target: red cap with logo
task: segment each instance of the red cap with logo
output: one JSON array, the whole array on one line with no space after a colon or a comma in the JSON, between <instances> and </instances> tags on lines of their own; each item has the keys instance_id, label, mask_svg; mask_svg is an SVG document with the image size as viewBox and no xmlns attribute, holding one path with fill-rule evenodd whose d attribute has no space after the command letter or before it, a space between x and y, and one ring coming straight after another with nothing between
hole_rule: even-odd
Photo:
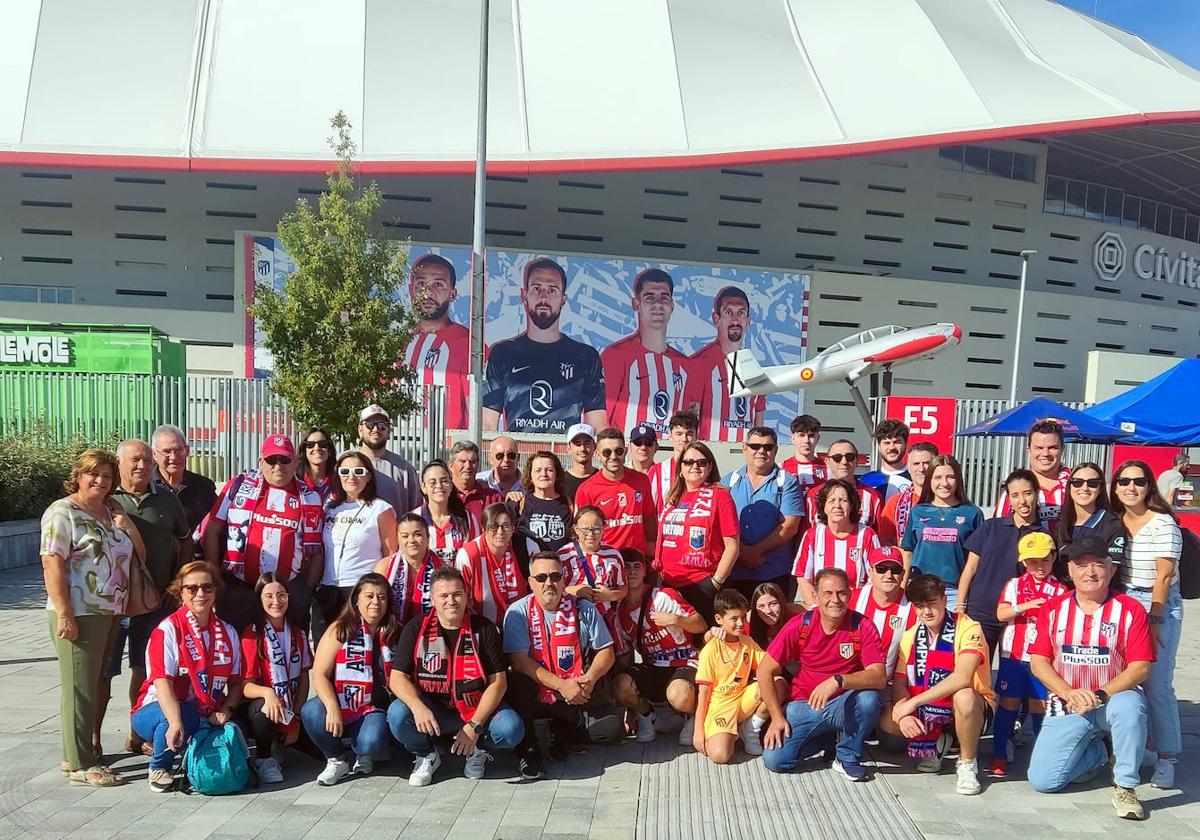
<instances>
[{"instance_id":1,"label":"red cap with logo","mask_svg":"<svg viewBox=\"0 0 1200 840\"><path fill-rule=\"evenodd\" d=\"M868 555L868 564L872 567L880 563L889 561L899 563L903 566L903 556L901 550L895 546L885 545L871 549Z\"/></svg>"},{"instance_id":2,"label":"red cap with logo","mask_svg":"<svg viewBox=\"0 0 1200 840\"><path fill-rule=\"evenodd\" d=\"M262 444L261 453L261 457L265 458L278 455L282 455L291 458L296 458L296 453L295 448L291 440L286 435L273 435L266 438Z\"/></svg>"}]
</instances>

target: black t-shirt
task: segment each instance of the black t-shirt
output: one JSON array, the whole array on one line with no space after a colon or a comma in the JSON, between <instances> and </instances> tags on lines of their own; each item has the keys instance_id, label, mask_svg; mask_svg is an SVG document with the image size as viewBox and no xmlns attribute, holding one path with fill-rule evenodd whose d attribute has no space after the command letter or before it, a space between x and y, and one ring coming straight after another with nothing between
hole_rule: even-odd
<instances>
[{"instance_id":1,"label":"black t-shirt","mask_svg":"<svg viewBox=\"0 0 1200 840\"><path fill-rule=\"evenodd\" d=\"M534 342L525 333L499 342L491 347L486 367L482 401L484 407L503 413L507 431L564 434L569 426L579 422L583 412L605 409L605 380L598 352L589 346L565 336L552 343Z\"/></svg>"},{"instance_id":2,"label":"black t-shirt","mask_svg":"<svg viewBox=\"0 0 1200 840\"><path fill-rule=\"evenodd\" d=\"M518 530L537 541L544 550L556 551L571 540L571 509L566 499L562 497L550 500L537 498L531 494L526 494L517 519Z\"/></svg>"},{"instance_id":3,"label":"black t-shirt","mask_svg":"<svg viewBox=\"0 0 1200 840\"><path fill-rule=\"evenodd\" d=\"M185 469L183 483L177 490L166 482L155 467L153 481L160 489L168 490L174 493L183 507L189 528L193 531L210 511L217 497L215 485L212 479Z\"/></svg>"},{"instance_id":4,"label":"black t-shirt","mask_svg":"<svg viewBox=\"0 0 1200 840\"><path fill-rule=\"evenodd\" d=\"M508 667L507 657L504 655L499 632L495 624L481 616L472 616L471 620L476 632L479 657L485 676L506 671ZM399 638L394 666L411 677L415 671L415 651L423 619L414 618L406 624ZM461 629L451 631L438 623L439 630L448 651L455 651Z\"/></svg>"},{"instance_id":5,"label":"black t-shirt","mask_svg":"<svg viewBox=\"0 0 1200 840\"><path fill-rule=\"evenodd\" d=\"M573 504L578 490L582 483L595 474L596 470L583 477L577 477L568 471L565 471L563 477L564 493L567 499Z\"/></svg>"}]
</instances>

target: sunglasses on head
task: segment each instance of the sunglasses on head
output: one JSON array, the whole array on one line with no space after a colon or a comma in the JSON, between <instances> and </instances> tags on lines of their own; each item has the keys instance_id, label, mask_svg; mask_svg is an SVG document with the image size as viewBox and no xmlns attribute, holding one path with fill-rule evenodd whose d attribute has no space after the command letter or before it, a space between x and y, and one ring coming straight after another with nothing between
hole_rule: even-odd
<instances>
[{"instance_id":1,"label":"sunglasses on head","mask_svg":"<svg viewBox=\"0 0 1200 840\"><path fill-rule=\"evenodd\" d=\"M770 452L777 448L777 444L766 442L756 442L752 443L745 443L746 447L751 450L757 452L763 450Z\"/></svg>"},{"instance_id":2,"label":"sunglasses on head","mask_svg":"<svg viewBox=\"0 0 1200 840\"><path fill-rule=\"evenodd\" d=\"M291 459L286 456L278 455L270 456L263 459L266 464L273 466L282 466L291 463Z\"/></svg>"},{"instance_id":3,"label":"sunglasses on head","mask_svg":"<svg viewBox=\"0 0 1200 840\"><path fill-rule=\"evenodd\" d=\"M836 454L830 454L825 457L836 463L841 463L845 461L857 462L858 457L857 453L840 453Z\"/></svg>"},{"instance_id":4,"label":"sunglasses on head","mask_svg":"<svg viewBox=\"0 0 1200 840\"><path fill-rule=\"evenodd\" d=\"M344 477L352 476L359 477L363 477L367 475L367 468L359 466L357 467L339 467L338 472L339 476Z\"/></svg>"},{"instance_id":5,"label":"sunglasses on head","mask_svg":"<svg viewBox=\"0 0 1200 840\"><path fill-rule=\"evenodd\" d=\"M903 568L902 564L891 562L882 562L874 566L875 571L879 574L891 573L897 575L903 575Z\"/></svg>"},{"instance_id":6,"label":"sunglasses on head","mask_svg":"<svg viewBox=\"0 0 1200 840\"><path fill-rule=\"evenodd\" d=\"M1143 476L1144 477L1118 477L1116 480L1117 485L1123 487L1127 486L1131 483L1140 488L1146 487L1149 483L1149 479Z\"/></svg>"},{"instance_id":7,"label":"sunglasses on head","mask_svg":"<svg viewBox=\"0 0 1200 840\"><path fill-rule=\"evenodd\" d=\"M1102 483L1101 479L1097 478L1091 479L1073 478L1069 480L1070 486L1074 488L1080 488L1085 486L1091 489L1098 489Z\"/></svg>"},{"instance_id":8,"label":"sunglasses on head","mask_svg":"<svg viewBox=\"0 0 1200 840\"><path fill-rule=\"evenodd\" d=\"M626 454L626 448L622 446L611 449L606 449L599 452L602 458L608 458L612 457L621 458Z\"/></svg>"},{"instance_id":9,"label":"sunglasses on head","mask_svg":"<svg viewBox=\"0 0 1200 840\"><path fill-rule=\"evenodd\" d=\"M702 458L681 459L681 464L686 467L698 467L703 468L708 466L709 462L707 458L700 457Z\"/></svg>"},{"instance_id":10,"label":"sunglasses on head","mask_svg":"<svg viewBox=\"0 0 1200 840\"><path fill-rule=\"evenodd\" d=\"M216 588L215 584L211 582L200 584L183 584L180 589L192 597L199 591L209 594L213 593Z\"/></svg>"},{"instance_id":11,"label":"sunglasses on head","mask_svg":"<svg viewBox=\"0 0 1200 840\"><path fill-rule=\"evenodd\" d=\"M318 448L323 449L330 449L330 442L326 440L316 440L312 441L305 441L303 445L305 449L314 449Z\"/></svg>"},{"instance_id":12,"label":"sunglasses on head","mask_svg":"<svg viewBox=\"0 0 1200 840\"><path fill-rule=\"evenodd\" d=\"M548 573L543 573L532 575L533 580L539 583L545 583L548 581L552 583L559 583L563 578L563 574L560 572L552 572Z\"/></svg>"},{"instance_id":13,"label":"sunglasses on head","mask_svg":"<svg viewBox=\"0 0 1200 840\"><path fill-rule=\"evenodd\" d=\"M497 460L516 460L518 456L516 452L510 451L505 451L503 452L493 453L493 457Z\"/></svg>"}]
</instances>

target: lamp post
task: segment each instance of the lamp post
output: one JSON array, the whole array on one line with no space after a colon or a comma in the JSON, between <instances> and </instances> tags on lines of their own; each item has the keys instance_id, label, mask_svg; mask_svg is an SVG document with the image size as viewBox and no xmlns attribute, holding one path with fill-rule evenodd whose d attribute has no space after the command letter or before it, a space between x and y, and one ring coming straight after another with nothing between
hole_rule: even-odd
<instances>
[{"instance_id":1,"label":"lamp post","mask_svg":"<svg viewBox=\"0 0 1200 840\"><path fill-rule=\"evenodd\" d=\"M471 313L470 324L470 409L469 416L470 438L482 447L482 399L485 298L485 209L487 133L488 54L489 40L489 0L481 0L478 97L477 110L477 137L474 190L474 223L472 249Z\"/></svg>"},{"instance_id":2,"label":"lamp post","mask_svg":"<svg viewBox=\"0 0 1200 840\"><path fill-rule=\"evenodd\" d=\"M1018 381L1023 313L1025 299L1027 272L1029 257L1037 253L1037 250L1026 250L1020 252L1021 261L1020 284L1015 340L1014 338L1014 353L1010 394L1010 407L1015 407Z\"/></svg>"}]
</instances>

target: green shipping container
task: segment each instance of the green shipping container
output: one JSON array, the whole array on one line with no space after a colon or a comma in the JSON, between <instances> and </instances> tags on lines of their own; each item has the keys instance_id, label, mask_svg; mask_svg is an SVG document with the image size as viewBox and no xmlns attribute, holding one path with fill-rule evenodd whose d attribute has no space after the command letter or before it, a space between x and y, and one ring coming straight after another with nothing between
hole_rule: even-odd
<instances>
[{"instance_id":1,"label":"green shipping container","mask_svg":"<svg viewBox=\"0 0 1200 840\"><path fill-rule=\"evenodd\" d=\"M167 376L184 376L186 372L186 354L184 345L151 326L136 325L132 326L111 325L0 323L0 371L25 370L155 374Z\"/></svg>"}]
</instances>

